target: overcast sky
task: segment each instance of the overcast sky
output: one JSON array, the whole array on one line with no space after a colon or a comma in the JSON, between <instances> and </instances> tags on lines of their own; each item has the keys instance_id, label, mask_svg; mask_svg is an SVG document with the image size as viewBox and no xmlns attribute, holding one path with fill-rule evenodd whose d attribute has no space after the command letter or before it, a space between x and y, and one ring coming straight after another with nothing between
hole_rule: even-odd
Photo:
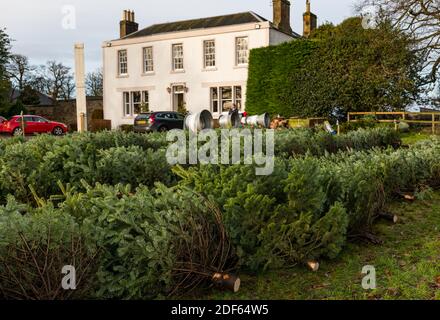
<instances>
[{"instance_id":1,"label":"overcast sky","mask_svg":"<svg viewBox=\"0 0 440 320\"><path fill-rule=\"evenodd\" d=\"M160 1L146 0L17 0L8 1L0 0L0 27L6 27L9 35L14 39L12 52L27 55L33 64L41 64L48 60L56 60L73 67L73 46L75 42L84 42L86 47L86 69L90 71L100 67L102 63L101 54L101 45L104 41L119 38L119 23L124 9L134 10L136 14L136 20L142 28L155 23L167 22L247 11L253 11L272 21L272 0L164 0ZM319 24L328 21L337 23L354 14L354 5L357 0L311 0L313 12L318 15ZM298 33L302 33L302 14L305 9L306 0L292 0L291 19L293 29ZM75 8L76 18L76 29L63 29L63 22L69 22L64 12L72 12L71 8Z\"/></svg>"}]
</instances>

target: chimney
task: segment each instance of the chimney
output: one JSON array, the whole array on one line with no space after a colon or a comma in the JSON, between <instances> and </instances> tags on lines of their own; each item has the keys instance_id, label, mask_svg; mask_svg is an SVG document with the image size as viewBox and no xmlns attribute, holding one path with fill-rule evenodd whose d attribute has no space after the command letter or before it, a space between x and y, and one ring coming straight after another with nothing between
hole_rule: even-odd
<instances>
[{"instance_id":1,"label":"chimney","mask_svg":"<svg viewBox=\"0 0 440 320\"><path fill-rule=\"evenodd\" d=\"M304 26L303 31L303 35L305 38L309 38L314 30L317 28L317 16L311 12L311 7L310 0L306 0L306 11L303 15Z\"/></svg>"},{"instance_id":2,"label":"chimney","mask_svg":"<svg viewBox=\"0 0 440 320\"><path fill-rule=\"evenodd\" d=\"M135 15L134 11L132 11L124 10L123 14L122 19L120 22L120 38L123 38L133 33L138 31L139 25L135 21Z\"/></svg>"},{"instance_id":3,"label":"chimney","mask_svg":"<svg viewBox=\"0 0 440 320\"><path fill-rule=\"evenodd\" d=\"M290 1L286 0L273 0L273 23L277 29L288 34L292 34L293 31L292 31L290 23Z\"/></svg>"}]
</instances>

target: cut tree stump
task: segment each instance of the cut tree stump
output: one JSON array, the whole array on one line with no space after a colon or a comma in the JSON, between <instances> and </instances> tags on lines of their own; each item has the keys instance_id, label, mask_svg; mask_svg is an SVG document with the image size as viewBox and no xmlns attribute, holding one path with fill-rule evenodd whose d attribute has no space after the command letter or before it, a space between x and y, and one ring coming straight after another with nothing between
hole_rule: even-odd
<instances>
[{"instance_id":1,"label":"cut tree stump","mask_svg":"<svg viewBox=\"0 0 440 320\"><path fill-rule=\"evenodd\" d=\"M401 194L404 199L411 202L415 201L415 196L410 194Z\"/></svg>"},{"instance_id":2,"label":"cut tree stump","mask_svg":"<svg viewBox=\"0 0 440 320\"><path fill-rule=\"evenodd\" d=\"M380 217L385 219L389 221L392 221L395 225L398 221L398 216L390 213L380 213L379 216Z\"/></svg>"},{"instance_id":3,"label":"cut tree stump","mask_svg":"<svg viewBox=\"0 0 440 320\"><path fill-rule=\"evenodd\" d=\"M313 272L315 272L319 270L319 266L320 266L319 262L315 261L309 261L308 260L307 265Z\"/></svg>"},{"instance_id":4,"label":"cut tree stump","mask_svg":"<svg viewBox=\"0 0 440 320\"><path fill-rule=\"evenodd\" d=\"M241 284L241 281L239 277L235 275L231 274L216 273L212 276L212 280L215 285L219 288L225 289L231 291L235 293L238 292Z\"/></svg>"}]
</instances>

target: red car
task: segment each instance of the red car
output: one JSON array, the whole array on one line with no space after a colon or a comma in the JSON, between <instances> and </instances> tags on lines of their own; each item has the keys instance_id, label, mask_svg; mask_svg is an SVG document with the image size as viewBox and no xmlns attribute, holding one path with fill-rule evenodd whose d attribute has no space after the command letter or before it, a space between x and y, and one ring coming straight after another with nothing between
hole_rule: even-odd
<instances>
[{"instance_id":1,"label":"red car","mask_svg":"<svg viewBox=\"0 0 440 320\"><path fill-rule=\"evenodd\" d=\"M62 123L50 121L42 117L33 115L24 115L23 117L25 130L25 134L46 133L51 133L58 136L62 135L68 132L68 129L66 125ZM7 133L13 135L22 135L22 116L14 116L8 121L0 123L0 132Z\"/></svg>"}]
</instances>

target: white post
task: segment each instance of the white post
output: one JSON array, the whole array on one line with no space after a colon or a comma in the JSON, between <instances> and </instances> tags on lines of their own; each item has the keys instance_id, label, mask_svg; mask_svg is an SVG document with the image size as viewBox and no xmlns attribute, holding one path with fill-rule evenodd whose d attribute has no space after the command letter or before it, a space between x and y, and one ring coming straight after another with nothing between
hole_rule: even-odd
<instances>
[{"instance_id":1,"label":"white post","mask_svg":"<svg viewBox=\"0 0 440 320\"><path fill-rule=\"evenodd\" d=\"M87 110L86 99L85 76L84 48L84 43L75 44L75 68L76 90L76 101L77 123L77 131L82 132L87 131Z\"/></svg>"}]
</instances>

